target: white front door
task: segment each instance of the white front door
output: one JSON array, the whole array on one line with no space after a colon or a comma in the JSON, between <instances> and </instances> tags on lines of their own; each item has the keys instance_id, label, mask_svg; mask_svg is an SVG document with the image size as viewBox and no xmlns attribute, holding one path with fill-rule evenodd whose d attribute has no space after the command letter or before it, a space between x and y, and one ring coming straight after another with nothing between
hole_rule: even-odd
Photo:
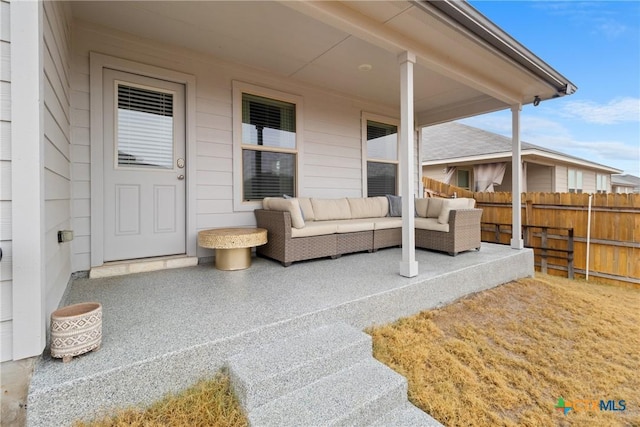
<instances>
[{"instance_id":1,"label":"white front door","mask_svg":"<svg viewBox=\"0 0 640 427\"><path fill-rule=\"evenodd\" d=\"M185 232L185 185L186 179L185 154L185 91L183 85L166 81L108 69L104 69L103 83L104 119L104 261L111 261L186 253Z\"/></svg>"}]
</instances>

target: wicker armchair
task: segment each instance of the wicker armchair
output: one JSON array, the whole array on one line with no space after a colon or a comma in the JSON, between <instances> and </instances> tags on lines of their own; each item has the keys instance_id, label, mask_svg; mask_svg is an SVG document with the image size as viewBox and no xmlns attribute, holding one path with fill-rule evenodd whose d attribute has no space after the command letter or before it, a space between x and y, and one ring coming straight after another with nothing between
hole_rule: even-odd
<instances>
[{"instance_id":1,"label":"wicker armchair","mask_svg":"<svg viewBox=\"0 0 640 427\"><path fill-rule=\"evenodd\" d=\"M444 232L421 229L415 229L415 246L420 248L446 252L453 256L460 252L473 249L479 250L481 245L481 226L480 226L482 211L481 209L459 209L457 210L451 210L449 214L449 232Z\"/></svg>"}]
</instances>

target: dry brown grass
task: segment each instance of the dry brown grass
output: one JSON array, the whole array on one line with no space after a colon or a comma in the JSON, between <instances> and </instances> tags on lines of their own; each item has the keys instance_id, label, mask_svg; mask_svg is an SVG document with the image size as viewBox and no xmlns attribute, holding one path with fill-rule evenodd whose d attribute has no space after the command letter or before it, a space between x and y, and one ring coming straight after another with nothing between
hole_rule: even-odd
<instances>
[{"instance_id":1,"label":"dry brown grass","mask_svg":"<svg viewBox=\"0 0 640 427\"><path fill-rule=\"evenodd\" d=\"M373 336L375 357L406 377L409 383L409 399L446 426L546 426L555 425L596 426L640 426L640 290L630 289L537 275L468 297L443 308L422 313L387 326L372 329L368 332ZM561 395L565 399L626 400L626 410L622 412L598 411L571 411L566 415L553 408Z\"/></svg>"},{"instance_id":2,"label":"dry brown grass","mask_svg":"<svg viewBox=\"0 0 640 427\"><path fill-rule=\"evenodd\" d=\"M114 416L110 416L91 422L76 422L74 427L116 427L135 426L139 427L166 426L184 426L247 427L248 423L231 391L228 376L219 375L210 380L203 380L178 395L170 395L146 409L130 408L119 412Z\"/></svg>"}]
</instances>

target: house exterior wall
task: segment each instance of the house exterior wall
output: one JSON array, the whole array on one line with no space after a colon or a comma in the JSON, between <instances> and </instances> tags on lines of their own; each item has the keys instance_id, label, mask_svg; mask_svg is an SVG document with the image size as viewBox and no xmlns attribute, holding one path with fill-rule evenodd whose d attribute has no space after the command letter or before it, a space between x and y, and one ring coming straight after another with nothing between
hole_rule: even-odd
<instances>
[{"instance_id":1,"label":"house exterior wall","mask_svg":"<svg viewBox=\"0 0 640 427\"><path fill-rule=\"evenodd\" d=\"M11 211L12 207L11 152L11 113L10 109L11 73L10 34L10 3L6 1L0 1L0 93L1 97L0 112L0 246L3 252L3 257L0 263L0 361L12 360L12 328L13 324L12 287L12 230Z\"/></svg>"},{"instance_id":2,"label":"house exterior wall","mask_svg":"<svg viewBox=\"0 0 640 427\"><path fill-rule=\"evenodd\" d=\"M527 163L527 175L526 179L527 183L527 192L553 192L553 167L549 166L532 163Z\"/></svg>"},{"instance_id":3,"label":"house exterior wall","mask_svg":"<svg viewBox=\"0 0 640 427\"><path fill-rule=\"evenodd\" d=\"M68 3L58 2L43 2L44 47L43 51L44 69L44 166L45 252L45 303L47 316L58 307L71 276L71 245L67 243L58 243L57 236L58 230L72 229L71 212L71 198L72 188L71 184L70 85L71 15Z\"/></svg>"},{"instance_id":4,"label":"house exterior wall","mask_svg":"<svg viewBox=\"0 0 640 427\"><path fill-rule=\"evenodd\" d=\"M496 192L512 192L512 165L509 160L506 165L505 173L503 177L503 180L501 185L495 187ZM525 185L525 181L523 176L523 185Z\"/></svg>"},{"instance_id":5,"label":"house exterior wall","mask_svg":"<svg viewBox=\"0 0 640 427\"><path fill-rule=\"evenodd\" d=\"M583 193L596 193L596 173L591 170L583 170Z\"/></svg>"},{"instance_id":6,"label":"house exterior wall","mask_svg":"<svg viewBox=\"0 0 640 427\"><path fill-rule=\"evenodd\" d=\"M57 230L71 228L71 200L69 93L70 27L70 11L68 5L58 2L42 2L40 11L42 26L42 63L43 115L42 122L44 126L40 157L44 187L43 191L44 233L40 238L43 242L41 254L35 246L31 252L44 263L44 284L34 286L42 291L42 295L32 295L34 302L39 296L43 304L42 319L33 319L36 325L45 319L57 308L71 276L70 244L57 244ZM3 252L3 258L0 269L0 282L2 299L0 332L2 361L14 359L15 339L22 348L21 334L15 331L14 310L26 311L24 307L14 307L14 286L26 287L24 283L14 282L12 239L14 227L21 225L12 221L12 189L15 179L12 173L11 151L11 81L10 4L4 1L0 4L2 25L1 40L2 70L0 75L3 105L0 120L0 170L2 177L0 196L1 225L0 236ZM18 305L25 304L25 299L20 297ZM38 341L45 342L41 335ZM29 260L23 260L23 264L28 264ZM30 187L23 191L32 191Z\"/></svg>"},{"instance_id":7,"label":"house exterior wall","mask_svg":"<svg viewBox=\"0 0 640 427\"><path fill-rule=\"evenodd\" d=\"M570 170L578 171L582 173L582 193L597 193L597 172L593 170L577 167L560 165L556 167L556 185L555 192L569 192L568 183L568 175ZM607 191L610 191L611 187L611 183L610 174L606 174L610 177L607 180Z\"/></svg>"},{"instance_id":8,"label":"house exterior wall","mask_svg":"<svg viewBox=\"0 0 640 427\"><path fill-rule=\"evenodd\" d=\"M422 176L428 177L436 180L443 181L444 181L445 175L446 174L442 171L445 169L445 166L439 165L435 166L423 166L422 169Z\"/></svg>"},{"instance_id":9,"label":"house exterior wall","mask_svg":"<svg viewBox=\"0 0 640 427\"><path fill-rule=\"evenodd\" d=\"M555 168L555 179L556 187L554 190L555 192L564 193L568 192L568 168L563 165L557 165Z\"/></svg>"},{"instance_id":10,"label":"house exterior wall","mask_svg":"<svg viewBox=\"0 0 640 427\"><path fill-rule=\"evenodd\" d=\"M91 266L90 143L90 69L89 56L91 51L148 65L177 71L194 76L196 80L195 134L196 167L195 175L188 178L196 181L196 230L215 227L256 225L252 209L242 210L234 209L233 189L232 82L238 81L303 97L304 131L299 149L301 161L298 166L298 173L303 186L298 188L299 195L310 197L361 197L363 189L361 158L362 153L361 118L363 111L397 118L398 113L395 109L343 96L298 83L260 71L221 61L210 56L101 28L78 21L74 23L71 71L71 150L73 225L76 235L73 244L72 271L88 270ZM198 248L197 256L211 256L209 250Z\"/></svg>"}]
</instances>

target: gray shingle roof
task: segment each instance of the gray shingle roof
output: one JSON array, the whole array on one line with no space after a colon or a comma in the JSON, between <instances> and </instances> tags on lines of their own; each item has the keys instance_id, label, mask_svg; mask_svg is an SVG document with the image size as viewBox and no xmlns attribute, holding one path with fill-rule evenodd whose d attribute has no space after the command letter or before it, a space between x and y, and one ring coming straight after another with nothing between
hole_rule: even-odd
<instances>
[{"instance_id":1,"label":"gray shingle roof","mask_svg":"<svg viewBox=\"0 0 640 427\"><path fill-rule=\"evenodd\" d=\"M627 186L640 187L640 178L629 174L622 175L611 175L613 185L623 185Z\"/></svg>"},{"instance_id":2,"label":"gray shingle roof","mask_svg":"<svg viewBox=\"0 0 640 427\"><path fill-rule=\"evenodd\" d=\"M512 148L511 139L488 131L455 122L450 122L423 128L422 137L423 161L433 161L498 153L511 152ZM552 153L562 154L539 146L522 141L521 143L522 149L536 149Z\"/></svg>"},{"instance_id":3,"label":"gray shingle roof","mask_svg":"<svg viewBox=\"0 0 640 427\"><path fill-rule=\"evenodd\" d=\"M422 162L444 163L448 161L453 162L457 159L495 154L512 153L512 142L510 138L481 129L456 122L450 122L422 128ZM521 141L521 150L535 150L542 154L546 153L550 155L563 157L568 162L577 161L590 163L595 167L601 167L605 169L615 169L608 166L599 164L591 161L523 141Z\"/></svg>"}]
</instances>

